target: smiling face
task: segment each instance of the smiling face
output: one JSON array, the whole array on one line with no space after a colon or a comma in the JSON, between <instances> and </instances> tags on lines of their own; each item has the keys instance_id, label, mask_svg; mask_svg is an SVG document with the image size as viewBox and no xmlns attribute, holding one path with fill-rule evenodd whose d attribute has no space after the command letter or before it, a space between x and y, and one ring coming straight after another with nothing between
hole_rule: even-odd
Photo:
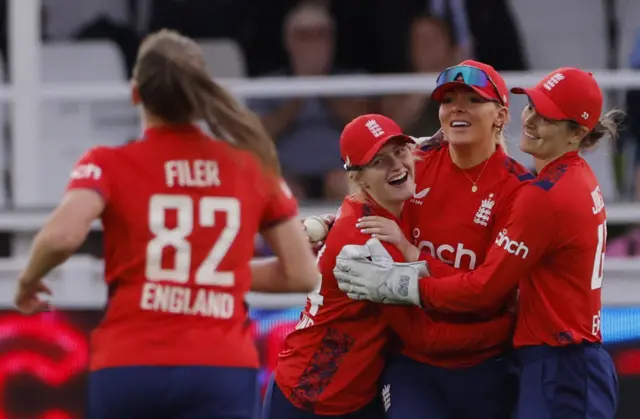
<instances>
[{"instance_id":1,"label":"smiling face","mask_svg":"<svg viewBox=\"0 0 640 419\"><path fill-rule=\"evenodd\" d=\"M523 111L521 117L523 126L520 147L522 151L529 154L542 161L549 161L569 151L573 151L578 149L582 138L588 133L588 129L584 127L573 124L569 121L554 121L546 119L537 113L531 105L527 105Z\"/></svg>"},{"instance_id":2,"label":"smiling face","mask_svg":"<svg viewBox=\"0 0 640 419\"><path fill-rule=\"evenodd\" d=\"M374 199L383 206L403 202L411 197L415 190L414 174L415 169L414 158L412 150L405 140L399 139L392 139L380 149L372 161L356 174L356 182Z\"/></svg>"},{"instance_id":3,"label":"smiling face","mask_svg":"<svg viewBox=\"0 0 640 419\"><path fill-rule=\"evenodd\" d=\"M482 97L467 86L461 86L452 88L443 95L439 111L439 119L447 142L453 145L470 145L488 141L495 142L496 127L503 127L508 120L508 112L506 108Z\"/></svg>"}]
</instances>

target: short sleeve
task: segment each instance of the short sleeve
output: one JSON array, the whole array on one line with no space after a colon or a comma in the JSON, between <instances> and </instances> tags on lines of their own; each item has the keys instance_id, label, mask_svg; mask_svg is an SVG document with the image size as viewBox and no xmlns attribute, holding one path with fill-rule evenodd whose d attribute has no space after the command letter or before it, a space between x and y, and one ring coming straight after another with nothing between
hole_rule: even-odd
<instances>
[{"instance_id":1,"label":"short sleeve","mask_svg":"<svg viewBox=\"0 0 640 419\"><path fill-rule=\"evenodd\" d=\"M109 174L106 166L107 156L107 148L103 147L97 147L91 149L81 157L74 167L70 175L70 179L67 186L67 190L80 189L91 189L99 193L105 201L109 201L111 190L110 192Z\"/></svg>"},{"instance_id":2,"label":"short sleeve","mask_svg":"<svg viewBox=\"0 0 640 419\"><path fill-rule=\"evenodd\" d=\"M266 196L266 201L261 221L261 230L267 229L297 216L298 214L298 204L290 189L284 180L278 177L265 176L264 182L266 190L271 190L272 192Z\"/></svg>"}]
</instances>

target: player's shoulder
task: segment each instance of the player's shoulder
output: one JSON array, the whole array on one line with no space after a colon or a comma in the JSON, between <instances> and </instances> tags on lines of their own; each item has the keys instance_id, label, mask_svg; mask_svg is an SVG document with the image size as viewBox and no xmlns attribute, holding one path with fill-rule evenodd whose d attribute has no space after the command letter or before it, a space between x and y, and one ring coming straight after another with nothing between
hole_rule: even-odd
<instances>
[{"instance_id":1,"label":"player's shoulder","mask_svg":"<svg viewBox=\"0 0 640 419\"><path fill-rule=\"evenodd\" d=\"M506 181L515 187L519 186L522 184L528 183L534 180L536 176L525 166L520 163L516 160L505 153L501 156L503 171Z\"/></svg>"},{"instance_id":2,"label":"player's shoulder","mask_svg":"<svg viewBox=\"0 0 640 419\"><path fill-rule=\"evenodd\" d=\"M414 151L415 161L415 176L418 180L427 169L432 170L438 170L438 162L448 151L448 143L447 143L441 139L432 139L428 138L424 139L416 138L417 145Z\"/></svg>"},{"instance_id":3,"label":"player's shoulder","mask_svg":"<svg viewBox=\"0 0 640 419\"><path fill-rule=\"evenodd\" d=\"M327 240L327 244L333 243L335 245L351 244L355 239L359 238L362 234L356 226L358 219L366 215L372 215L367 212L365 203L358 200L351 196L347 196L343 201L341 206L336 215L335 221L329 233Z\"/></svg>"},{"instance_id":4,"label":"player's shoulder","mask_svg":"<svg viewBox=\"0 0 640 419\"><path fill-rule=\"evenodd\" d=\"M112 165L115 160L115 147L105 146L97 146L89 149L81 156L71 173L71 179L80 179L92 176L96 178L99 178L107 167Z\"/></svg>"},{"instance_id":5,"label":"player's shoulder","mask_svg":"<svg viewBox=\"0 0 640 419\"><path fill-rule=\"evenodd\" d=\"M363 203L355 199L351 196L347 196L343 201L339 209L336 214L336 218L333 225L332 230L337 227L341 229L353 225L353 221L356 220L362 216L362 209Z\"/></svg>"},{"instance_id":6,"label":"player's shoulder","mask_svg":"<svg viewBox=\"0 0 640 419\"><path fill-rule=\"evenodd\" d=\"M104 145L93 147L84 156L92 156L95 158L110 162L113 161L117 161L123 158L127 158L129 156L137 156L145 160L147 157L143 150L139 149L145 147L146 142L137 138L136 140L131 140L119 145L108 146Z\"/></svg>"},{"instance_id":7,"label":"player's shoulder","mask_svg":"<svg viewBox=\"0 0 640 419\"><path fill-rule=\"evenodd\" d=\"M586 171L590 171L587 164L581 157L576 154L571 154L559 158L545 166L532 183L532 187L537 188L556 197L565 197L568 192L570 196L572 190L580 186L584 177L582 176Z\"/></svg>"},{"instance_id":8,"label":"player's shoulder","mask_svg":"<svg viewBox=\"0 0 640 419\"><path fill-rule=\"evenodd\" d=\"M122 146L106 146L102 145L100 146L96 146L91 148L87 150L81 158L83 160L91 159L100 160L107 160L113 157L116 153L117 148Z\"/></svg>"}]
</instances>

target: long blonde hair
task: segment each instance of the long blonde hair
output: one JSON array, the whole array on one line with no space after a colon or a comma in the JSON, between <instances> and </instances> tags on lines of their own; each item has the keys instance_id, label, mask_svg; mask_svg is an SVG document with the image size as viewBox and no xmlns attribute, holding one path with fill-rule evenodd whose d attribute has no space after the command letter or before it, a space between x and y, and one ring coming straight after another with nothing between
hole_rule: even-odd
<instances>
[{"instance_id":1,"label":"long blonde hair","mask_svg":"<svg viewBox=\"0 0 640 419\"><path fill-rule=\"evenodd\" d=\"M280 168L275 145L257 115L240 105L234 97L212 79L207 70L203 53L195 41L172 30L162 30L146 37L140 47L133 74L133 79L137 84L142 103L149 112L171 124L186 124L198 119L204 119L213 134L236 147L250 151L268 168L279 174Z\"/></svg>"}]
</instances>

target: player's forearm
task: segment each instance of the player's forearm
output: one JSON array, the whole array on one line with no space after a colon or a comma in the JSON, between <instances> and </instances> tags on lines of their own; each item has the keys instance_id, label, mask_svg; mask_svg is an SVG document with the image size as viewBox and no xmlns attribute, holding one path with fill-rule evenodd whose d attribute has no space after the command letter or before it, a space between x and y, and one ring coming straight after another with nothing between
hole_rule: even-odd
<instances>
[{"instance_id":1,"label":"player's forearm","mask_svg":"<svg viewBox=\"0 0 640 419\"><path fill-rule=\"evenodd\" d=\"M497 317L484 321L479 321L471 323L447 323L435 322L426 330L420 331L420 333L425 335L426 340L429 344L429 351L451 351L452 349L461 350L469 349L478 350L486 350L494 348L497 342L504 341L508 342L515 325L515 315L509 314L504 314Z\"/></svg>"},{"instance_id":2,"label":"player's forearm","mask_svg":"<svg viewBox=\"0 0 640 419\"><path fill-rule=\"evenodd\" d=\"M486 281L478 280L474 272L467 273L441 278L420 278L419 285L421 299L424 307L431 308L441 311L460 312L473 312L499 308L504 298L501 297L487 286Z\"/></svg>"},{"instance_id":3,"label":"player's forearm","mask_svg":"<svg viewBox=\"0 0 640 419\"><path fill-rule=\"evenodd\" d=\"M285 275L282 265L276 257L267 257L269 258L264 258L252 260L250 264L252 276L251 287L251 291L272 293L279 292L284 292L283 281L277 280L279 278L283 278Z\"/></svg>"},{"instance_id":4,"label":"player's forearm","mask_svg":"<svg viewBox=\"0 0 640 419\"><path fill-rule=\"evenodd\" d=\"M431 277L436 277L436 278L448 276L453 275L460 273L460 270L450 265L445 263L434 257L426 251L422 250L419 254L418 260L426 262L428 267L429 272Z\"/></svg>"},{"instance_id":5,"label":"player's forearm","mask_svg":"<svg viewBox=\"0 0 640 419\"><path fill-rule=\"evenodd\" d=\"M20 281L24 283L32 283L46 276L50 271L64 262L75 252L80 245L65 238L62 234L57 234L51 231L47 231L46 227L35 239L28 264L21 276Z\"/></svg>"},{"instance_id":6,"label":"player's forearm","mask_svg":"<svg viewBox=\"0 0 640 419\"><path fill-rule=\"evenodd\" d=\"M276 257L269 257L267 258L255 259L251 261L250 265L252 276L251 287L251 291L255 292L272 293L290 293L294 292L306 293L311 291L317 282L314 277L313 281L305 282L290 279L281 261Z\"/></svg>"},{"instance_id":7,"label":"player's forearm","mask_svg":"<svg viewBox=\"0 0 640 419\"><path fill-rule=\"evenodd\" d=\"M434 278L438 278L456 274L460 272L459 270L439 260L423 250L419 252L419 256L418 260L426 262L429 271L430 277L419 279L419 285L420 299L422 303L423 307L431 307L432 305L427 295L426 289L428 282Z\"/></svg>"},{"instance_id":8,"label":"player's forearm","mask_svg":"<svg viewBox=\"0 0 640 419\"><path fill-rule=\"evenodd\" d=\"M463 312L496 311L503 307L508 297L518 285L518 279L521 277L515 263L489 263L485 261L484 265L473 271L440 278L425 278L420 280L419 287L422 301L425 307L429 307L444 311Z\"/></svg>"}]
</instances>

